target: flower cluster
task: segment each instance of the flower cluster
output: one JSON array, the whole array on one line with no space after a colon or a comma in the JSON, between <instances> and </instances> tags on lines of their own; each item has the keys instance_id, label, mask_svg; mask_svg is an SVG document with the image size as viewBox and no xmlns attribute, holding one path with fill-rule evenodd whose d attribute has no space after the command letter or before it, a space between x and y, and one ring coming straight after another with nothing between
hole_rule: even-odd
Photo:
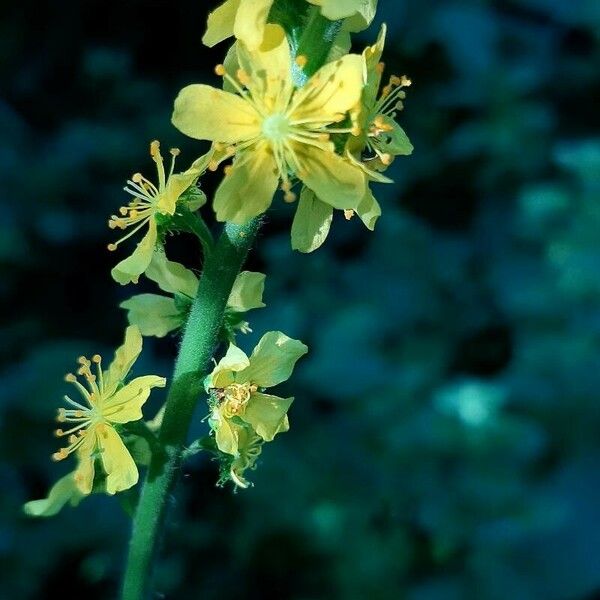
<instances>
[{"instance_id":1,"label":"flower cluster","mask_svg":"<svg viewBox=\"0 0 600 600\"><path fill-rule=\"evenodd\" d=\"M412 146L397 120L409 79L392 75L382 88L383 54L386 30L384 25L375 43L360 53L350 53L350 33L366 28L374 18L377 0L227 0L209 15L203 42L210 47L234 35L235 41L215 71L222 80L221 88L199 83L183 87L174 102L172 124L189 138L210 142L210 148L182 172L174 171L179 149L170 149L171 161L166 169L158 140L150 143L150 156L157 170L154 181L136 171L123 189L130 197L108 220L108 227L123 234L107 246L113 252L137 238L131 252L111 269L112 278L121 285L139 282L142 274L163 292L137 294L122 302L130 324L110 366L104 371L101 356L79 357L77 373L69 373L65 380L76 388L78 397L64 396L66 407L59 409L56 436L67 441L52 457L59 462L73 454L77 466L54 485L47 498L26 503L25 510L29 515L46 516L57 513L66 503L76 504L92 492L118 493L129 489L139 481L138 465L146 466L162 439L154 433L161 427L162 409L152 421L143 422L142 408L153 388L167 385L164 377L149 375L128 380L129 373L142 349L142 336L164 337L177 332L202 309L204 275L166 257L168 233L191 233L199 238L205 263L220 254L200 210L209 202L199 185L204 172L222 169L223 177L210 204L217 219L239 227L267 212L277 196L297 206L291 227L291 247L302 252L312 252L325 241L336 209L349 218L356 214L371 231L382 211L371 190L371 183L390 183L384 172L396 156L411 154ZM230 480L238 487L249 486L245 473L255 467L264 445L289 428L288 412L293 400L266 392L287 380L308 347L278 331L266 332L248 357L236 344L236 335L251 332L245 313L263 307L264 273L244 271L226 276L228 294L217 292L218 315L207 326L213 344L218 341L229 346L204 383L208 399L210 433L196 447L214 450L221 464L220 484ZM311 51L310 45L299 55L303 32L315 21L328 26L335 37L327 41L328 54Z\"/></svg>"}]
</instances>

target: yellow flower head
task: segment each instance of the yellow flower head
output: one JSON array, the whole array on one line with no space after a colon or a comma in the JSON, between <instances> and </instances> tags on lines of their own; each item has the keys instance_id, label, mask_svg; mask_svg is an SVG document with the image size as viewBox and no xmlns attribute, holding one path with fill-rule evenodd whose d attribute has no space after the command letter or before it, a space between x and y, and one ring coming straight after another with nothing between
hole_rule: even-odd
<instances>
[{"instance_id":1,"label":"yellow flower head","mask_svg":"<svg viewBox=\"0 0 600 600\"><path fill-rule=\"evenodd\" d=\"M272 331L263 336L249 358L238 346L230 344L229 349L206 380L206 387L211 393L212 401L209 421L214 432L217 446L220 451L238 458L242 444L240 428L247 427L264 441L272 441L276 434L289 429L287 412L294 398L284 398L264 393L263 389L272 387L288 379L291 374L298 359L309 350L302 342L292 339L280 332Z\"/></svg>"},{"instance_id":2,"label":"yellow flower head","mask_svg":"<svg viewBox=\"0 0 600 600\"><path fill-rule=\"evenodd\" d=\"M59 461L75 452L79 462L74 474L74 482L81 493L88 494L92 491L96 459L100 460L106 475L106 492L112 494L130 488L138 481L138 470L129 452L115 429L115 425L142 419L141 408L148 398L152 387L165 387L165 378L151 375L136 378L126 384L122 383L141 351L142 339L137 326L127 327L124 344L116 351L114 360L106 371L102 370L101 356L95 355L89 360L83 356L78 359L79 365L77 375L70 373L64 379L74 385L81 398L77 401L68 396L63 397L69 408L59 408L57 422L67 424L65 429L56 429L55 434L59 438L67 437L67 445L53 454L52 459Z\"/></svg>"},{"instance_id":3,"label":"yellow flower head","mask_svg":"<svg viewBox=\"0 0 600 600\"><path fill-rule=\"evenodd\" d=\"M157 167L158 185L154 184L140 173L135 173L123 189L133 197L128 205L121 207L118 215L112 215L108 223L110 229L132 229L116 242L108 245L108 250L115 251L119 244L136 234L140 230L147 227L147 232L132 254L114 267L111 272L114 279L121 284L136 283L139 277L146 269L150 263L157 240L159 215L172 216L175 212L178 200L183 192L188 189L206 168L208 161L206 157L202 157L193 163L189 170L179 174L173 174L175 159L179 153L178 149L170 149L172 159L170 169L166 174L158 140L150 143L150 154Z\"/></svg>"},{"instance_id":4,"label":"yellow flower head","mask_svg":"<svg viewBox=\"0 0 600 600\"><path fill-rule=\"evenodd\" d=\"M319 69L302 88L295 89L291 75L292 64L288 42L281 26L267 24L264 39L259 49L251 50L241 43L236 44L239 67L233 76L220 64L215 71L224 77L234 93L199 84L184 87L175 101L173 124L185 134L197 139L213 141L225 158L235 157L233 163L225 168L226 176L216 192L214 203L217 218L240 224L265 211L269 207L279 182L288 202L296 199L291 189L296 177L316 193L322 201L341 209L354 209L364 194L364 181L359 167L335 154L331 134L356 132L353 127L330 127L344 120L360 99L363 81L363 60L359 55L350 54ZM305 57L299 57L299 64L304 63ZM217 165L214 161L210 168L216 169Z\"/></svg>"}]
</instances>

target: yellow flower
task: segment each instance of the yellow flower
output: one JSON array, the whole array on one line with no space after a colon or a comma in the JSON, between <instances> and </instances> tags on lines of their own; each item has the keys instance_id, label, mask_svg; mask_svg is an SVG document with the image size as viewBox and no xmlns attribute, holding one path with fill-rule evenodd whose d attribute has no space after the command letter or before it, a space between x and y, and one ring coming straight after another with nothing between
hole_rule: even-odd
<instances>
[{"instance_id":1,"label":"yellow flower","mask_svg":"<svg viewBox=\"0 0 600 600\"><path fill-rule=\"evenodd\" d=\"M212 397L211 410L209 422L214 432L217 446L222 452L238 457L241 451L240 426L248 426L264 441L272 441L276 434L289 429L287 412L294 398L284 398L264 393L263 389L275 386L289 378L298 359L309 350L302 342L292 339L280 332L272 331L263 336L249 358L240 348L231 343L225 356L221 359L207 379L205 384Z\"/></svg>"},{"instance_id":2,"label":"yellow flower","mask_svg":"<svg viewBox=\"0 0 600 600\"><path fill-rule=\"evenodd\" d=\"M181 91L175 102L173 124L185 134L197 139L214 141L224 157L235 156L233 164L225 168L226 174L215 195L214 206L218 220L241 224L267 210L280 181L287 201L293 201L296 196L290 190L296 177L316 193L321 200L338 209L355 209L364 194L364 180L360 167L337 155L330 137L333 133L351 133L352 127L333 128L329 126L345 120L347 113L359 102L363 80L363 60L359 55L350 54L319 69L302 88L295 89L291 77L291 61L288 43L281 27L268 24L266 28L264 42L260 49L252 51L240 43L236 46L240 66L234 79L221 64L216 69L238 93L236 94L199 84L188 86ZM217 166L214 160L211 169Z\"/></svg>"},{"instance_id":3,"label":"yellow flower","mask_svg":"<svg viewBox=\"0 0 600 600\"><path fill-rule=\"evenodd\" d=\"M380 62L385 42L386 26L383 25L375 44L366 48L364 54L366 80L362 95L358 117L360 132L358 136L348 139L347 146L351 157L361 160L365 170L371 179L382 182L392 182L387 178L380 175L379 171L385 170L397 155L408 155L412 153L413 147L404 131L396 121L397 112L403 108L402 101L405 96L404 88L411 85L411 81L406 77L391 76L387 85L382 88L379 98L377 96L380 86L384 65ZM366 151L371 155L363 159L360 155Z\"/></svg>"},{"instance_id":4,"label":"yellow flower","mask_svg":"<svg viewBox=\"0 0 600 600\"><path fill-rule=\"evenodd\" d=\"M136 234L140 230L147 227L147 232L131 255L117 264L111 271L113 277L119 284L137 283L139 277L146 269L150 263L158 236L158 219L162 216L172 216L175 212L179 198L205 170L209 160L209 155L204 156L195 161L187 171L179 174L173 174L175 158L179 153L179 149L171 149L172 160L169 172L166 175L158 140L150 143L150 154L157 167L158 177L158 187L139 173L135 173L123 189L133 197L128 205L120 208L119 215L112 215L108 224L111 229L126 229L132 227L130 231L115 243L108 244L108 249L114 252L119 244Z\"/></svg>"},{"instance_id":5,"label":"yellow flower","mask_svg":"<svg viewBox=\"0 0 600 600\"><path fill-rule=\"evenodd\" d=\"M79 401L63 397L70 408L59 408L57 422L68 424L66 430L56 429L56 437L67 437L68 445L53 454L52 459L59 461L76 452L78 464L73 476L77 489L84 494L91 494L94 478L96 458L100 461L106 476L106 493L112 494L129 488L138 482L138 471L134 461L114 426L143 418L141 408L148 398L152 387L165 387L165 378L151 375L135 378L127 384L123 382L142 349L142 337L137 327L131 325L126 331L124 344L116 351L114 360L106 371L102 370L101 357L96 355L90 360L80 356L78 374L84 380L82 384L74 374L68 374L64 379L76 387L81 397ZM95 374L91 371L95 364Z\"/></svg>"}]
</instances>

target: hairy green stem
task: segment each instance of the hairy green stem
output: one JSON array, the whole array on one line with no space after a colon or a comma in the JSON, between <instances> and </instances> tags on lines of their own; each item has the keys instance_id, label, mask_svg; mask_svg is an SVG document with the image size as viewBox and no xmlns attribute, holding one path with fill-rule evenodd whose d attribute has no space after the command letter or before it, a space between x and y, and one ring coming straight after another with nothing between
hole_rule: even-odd
<instances>
[{"instance_id":1,"label":"hairy green stem","mask_svg":"<svg viewBox=\"0 0 600 600\"><path fill-rule=\"evenodd\" d=\"M189 427L197 402L202 393L202 379L207 373L217 343L227 301L235 279L243 264L260 225L260 219L256 218L241 227L227 223L211 254L207 257L197 292L185 329L176 363L159 437L164 452L154 454L151 462L135 516L122 595L123 600L142 600L150 594L152 565L167 507L167 500L176 482Z\"/></svg>"}]
</instances>

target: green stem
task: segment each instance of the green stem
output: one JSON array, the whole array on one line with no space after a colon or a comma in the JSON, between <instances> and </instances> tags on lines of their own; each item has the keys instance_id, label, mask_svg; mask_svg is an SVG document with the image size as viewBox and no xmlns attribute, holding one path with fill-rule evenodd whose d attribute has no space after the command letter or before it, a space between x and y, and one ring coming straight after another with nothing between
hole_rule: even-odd
<instances>
[{"instance_id":1,"label":"green stem","mask_svg":"<svg viewBox=\"0 0 600 600\"><path fill-rule=\"evenodd\" d=\"M214 239L210 230L201 216L198 214L187 211L184 212L173 217L173 222L184 230L195 235L199 240L203 250L203 254L205 259L211 254L214 244Z\"/></svg>"},{"instance_id":2,"label":"green stem","mask_svg":"<svg viewBox=\"0 0 600 600\"><path fill-rule=\"evenodd\" d=\"M159 535L165 518L168 498L176 481L189 427L197 401L202 393L202 379L207 372L217 343L227 301L235 279L255 238L260 225L260 219L256 218L241 227L228 223L213 250L206 260L196 296L185 329L167 399L166 408L159 436L164 452L153 455L134 520L122 596L123 600L141 600L148 597L151 587L151 572Z\"/></svg>"}]
</instances>

